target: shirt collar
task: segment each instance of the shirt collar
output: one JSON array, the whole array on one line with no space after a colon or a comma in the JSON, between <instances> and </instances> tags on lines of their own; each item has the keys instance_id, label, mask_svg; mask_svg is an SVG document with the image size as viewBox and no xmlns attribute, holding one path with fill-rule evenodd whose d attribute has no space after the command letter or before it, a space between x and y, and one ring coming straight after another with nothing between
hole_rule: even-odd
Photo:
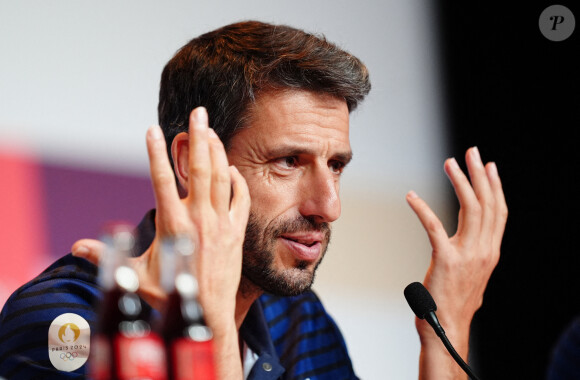
<instances>
[{"instance_id":1,"label":"shirt collar","mask_svg":"<svg viewBox=\"0 0 580 380\"><path fill-rule=\"evenodd\" d=\"M136 228L135 235L137 237L135 247L134 246L133 256L139 256L145 252L151 245L154 239L155 235L155 221L156 209L151 209L153 210L148 211L143 218Z\"/></svg>"},{"instance_id":2,"label":"shirt collar","mask_svg":"<svg viewBox=\"0 0 580 380\"><path fill-rule=\"evenodd\" d=\"M241 337L253 352L257 353L259 357L257 361L254 365L248 379L257 380L265 380L278 379L284 373L285 369L280 363L272 341L267 323L265 319L262 307L258 299L252 305L239 331Z\"/></svg>"}]
</instances>

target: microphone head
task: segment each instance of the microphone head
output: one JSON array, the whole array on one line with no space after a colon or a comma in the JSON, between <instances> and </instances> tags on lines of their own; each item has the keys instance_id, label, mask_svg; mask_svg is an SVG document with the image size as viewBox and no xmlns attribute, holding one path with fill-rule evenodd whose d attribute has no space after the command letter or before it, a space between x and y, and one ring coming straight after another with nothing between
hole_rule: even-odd
<instances>
[{"instance_id":1,"label":"microphone head","mask_svg":"<svg viewBox=\"0 0 580 380\"><path fill-rule=\"evenodd\" d=\"M421 319L425 319L425 316L430 312L435 312L437 309L437 307L434 300L428 291L421 283L417 282L413 282L407 286L404 290L404 295L410 307L417 317Z\"/></svg>"}]
</instances>

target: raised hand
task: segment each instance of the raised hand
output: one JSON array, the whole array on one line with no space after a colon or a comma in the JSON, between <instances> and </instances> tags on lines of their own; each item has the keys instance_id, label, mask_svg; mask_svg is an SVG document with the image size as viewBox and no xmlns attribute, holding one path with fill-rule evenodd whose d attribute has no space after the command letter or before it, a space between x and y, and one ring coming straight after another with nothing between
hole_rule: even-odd
<instances>
[{"instance_id":1,"label":"raised hand","mask_svg":"<svg viewBox=\"0 0 580 380\"><path fill-rule=\"evenodd\" d=\"M181 188L179 188L167 154L166 145L161 129L155 125L147 131L147 144L152 182L156 201L156 236L151 246L141 256L131 259L140 281L140 296L155 308L161 309L166 299L159 282L160 278L159 259L162 239L186 235L196 242L197 252L194 271L199 282L200 302L204 310L207 323L213 329L217 356L218 372L223 379L238 378L241 369L235 317L236 297L241 276L242 248L250 205L249 191L244 179L234 166L229 166L224 147L214 131L209 129L206 109L199 107L191 113L189 121L189 133L184 132L176 136L172 144L172 152L175 169ZM98 241L84 239L76 242L72 249L74 255L83 257L94 263L98 263L101 245Z\"/></svg>"},{"instance_id":2,"label":"raised hand","mask_svg":"<svg viewBox=\"0 0 580 380\"><path fill-rule=\"evenodd\" d=\"M492 272L499 260L501 242L507 218L507 207L496 165L492 162L484 166L479 155L478 148L469 148L466 154L466 162L471 182L459 167L454 158L448 159L445 163L444 168L455 190L460 206L457 231L452 237L448 236L441 222L425 202L413 192L407 193L407 201L419 218L428 235L432 248L432 260L423 282L433 296L438 306L438 317L459 354L466 360L468 351L469 329L474 314L482 304L484 291ZM437 352L443 346L427 323L417 319L416 323L422 344L421 366L423 375L430 373L426 378L433 378L436 370L433 366L441 367L439 355L448 356L443 351ZM452 378L447 371L438 378ZM453 363L449 362L449 367L459 369Z\"/></svg>"},{"instance_id":3,"label":"raised hand","mask_svg":"<svg viewBox=\"0 0 580 380\"><path fill-rule=\"evenodd\" d=\"M215 329L221 324L229 323L235 309L235 299L241 274L242 247L250 203L249 192L244 179L234 167L229 167L223 144L212 130L208 128L207 113L202 107L191 112L189 134L183 133L176 136L172 145L175 169L180 182L187 195L179 198L175 177L167 156L165 142L159 128L154 126L148 131L147 140L151 174L157 207L156 222L156 238L148 251L137 259L136 268L143 277L152 281L150 289L158 289L158 273L157 264L160 240L166 237L187 234L198 244L198 261L195 269L200 287L200 300L205 310L209 326Z\"/></svg>"}]
</instances>

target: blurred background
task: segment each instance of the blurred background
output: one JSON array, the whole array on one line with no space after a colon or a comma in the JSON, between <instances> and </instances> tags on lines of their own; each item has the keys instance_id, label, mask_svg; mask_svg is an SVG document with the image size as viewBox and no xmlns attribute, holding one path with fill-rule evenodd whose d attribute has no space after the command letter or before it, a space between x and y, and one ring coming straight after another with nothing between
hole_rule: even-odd
<instances>
[{"instance_id":1,"label":"blurred background","mask_svg":"<svg viewBox=\"0 0 580 380\"><path fill-rule=\"evenodd\" d=\"M580 310L578 278L580 255L576 246L578 205L578 156L574 131L579 127L578 29L567 41L551 42L540 34L537 19L550 2L527 2L522 7L495 1L480 6L428 0L350 1L335 0L279 2L263 0L171 1L18 1L0 1L0 306L17 287L31 279L57 258L68 253L73 242L82 237L96 238L103 223L117 218L137 223L153 204L144 138L147 127L155 122L160 71L176 50L194 37L228 23L249 19L288 24L318 33L359 57L369 67L373 88L368 98L352 116L351 139L355 159L344 174L342 185L343 213L335 228L332 244L314 286L344 333L358 375L364 379L416 379L419 346L413 318L401 292L411 281L422 281L430 259L430 247L422 227L404 200L406 192L412 189L429 202L452 235L456 225L457 202L442 170L444 159L455 155L462 166L464 151L477 144L485 160L497 161L511 211L500 263L489 284L484 305L474 320L471 359L482 379L542 378L552 347L561 331ZM580 8L561 1L578 17Z\"/></svg>"}]
</instances>

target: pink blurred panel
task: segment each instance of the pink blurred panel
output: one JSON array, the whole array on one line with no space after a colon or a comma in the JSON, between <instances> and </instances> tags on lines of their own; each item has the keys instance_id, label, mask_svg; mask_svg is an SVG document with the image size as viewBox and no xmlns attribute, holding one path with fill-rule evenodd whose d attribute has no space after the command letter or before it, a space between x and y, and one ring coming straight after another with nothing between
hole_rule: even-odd
<instances>
[{"instance_id":1,"label":"pink blurred panel","mask_svg":"<svg viewBox=\"0 0 580 380\"><path fill-rule=\"evenodd\" d=\"M0 152L0 297L0 306L4 304L9 295L21 285L32 278L47 265L48 261L47 237L43 197L43 190L40 167L33 158L24 154Z\"/></svg>"}]
</instances>

